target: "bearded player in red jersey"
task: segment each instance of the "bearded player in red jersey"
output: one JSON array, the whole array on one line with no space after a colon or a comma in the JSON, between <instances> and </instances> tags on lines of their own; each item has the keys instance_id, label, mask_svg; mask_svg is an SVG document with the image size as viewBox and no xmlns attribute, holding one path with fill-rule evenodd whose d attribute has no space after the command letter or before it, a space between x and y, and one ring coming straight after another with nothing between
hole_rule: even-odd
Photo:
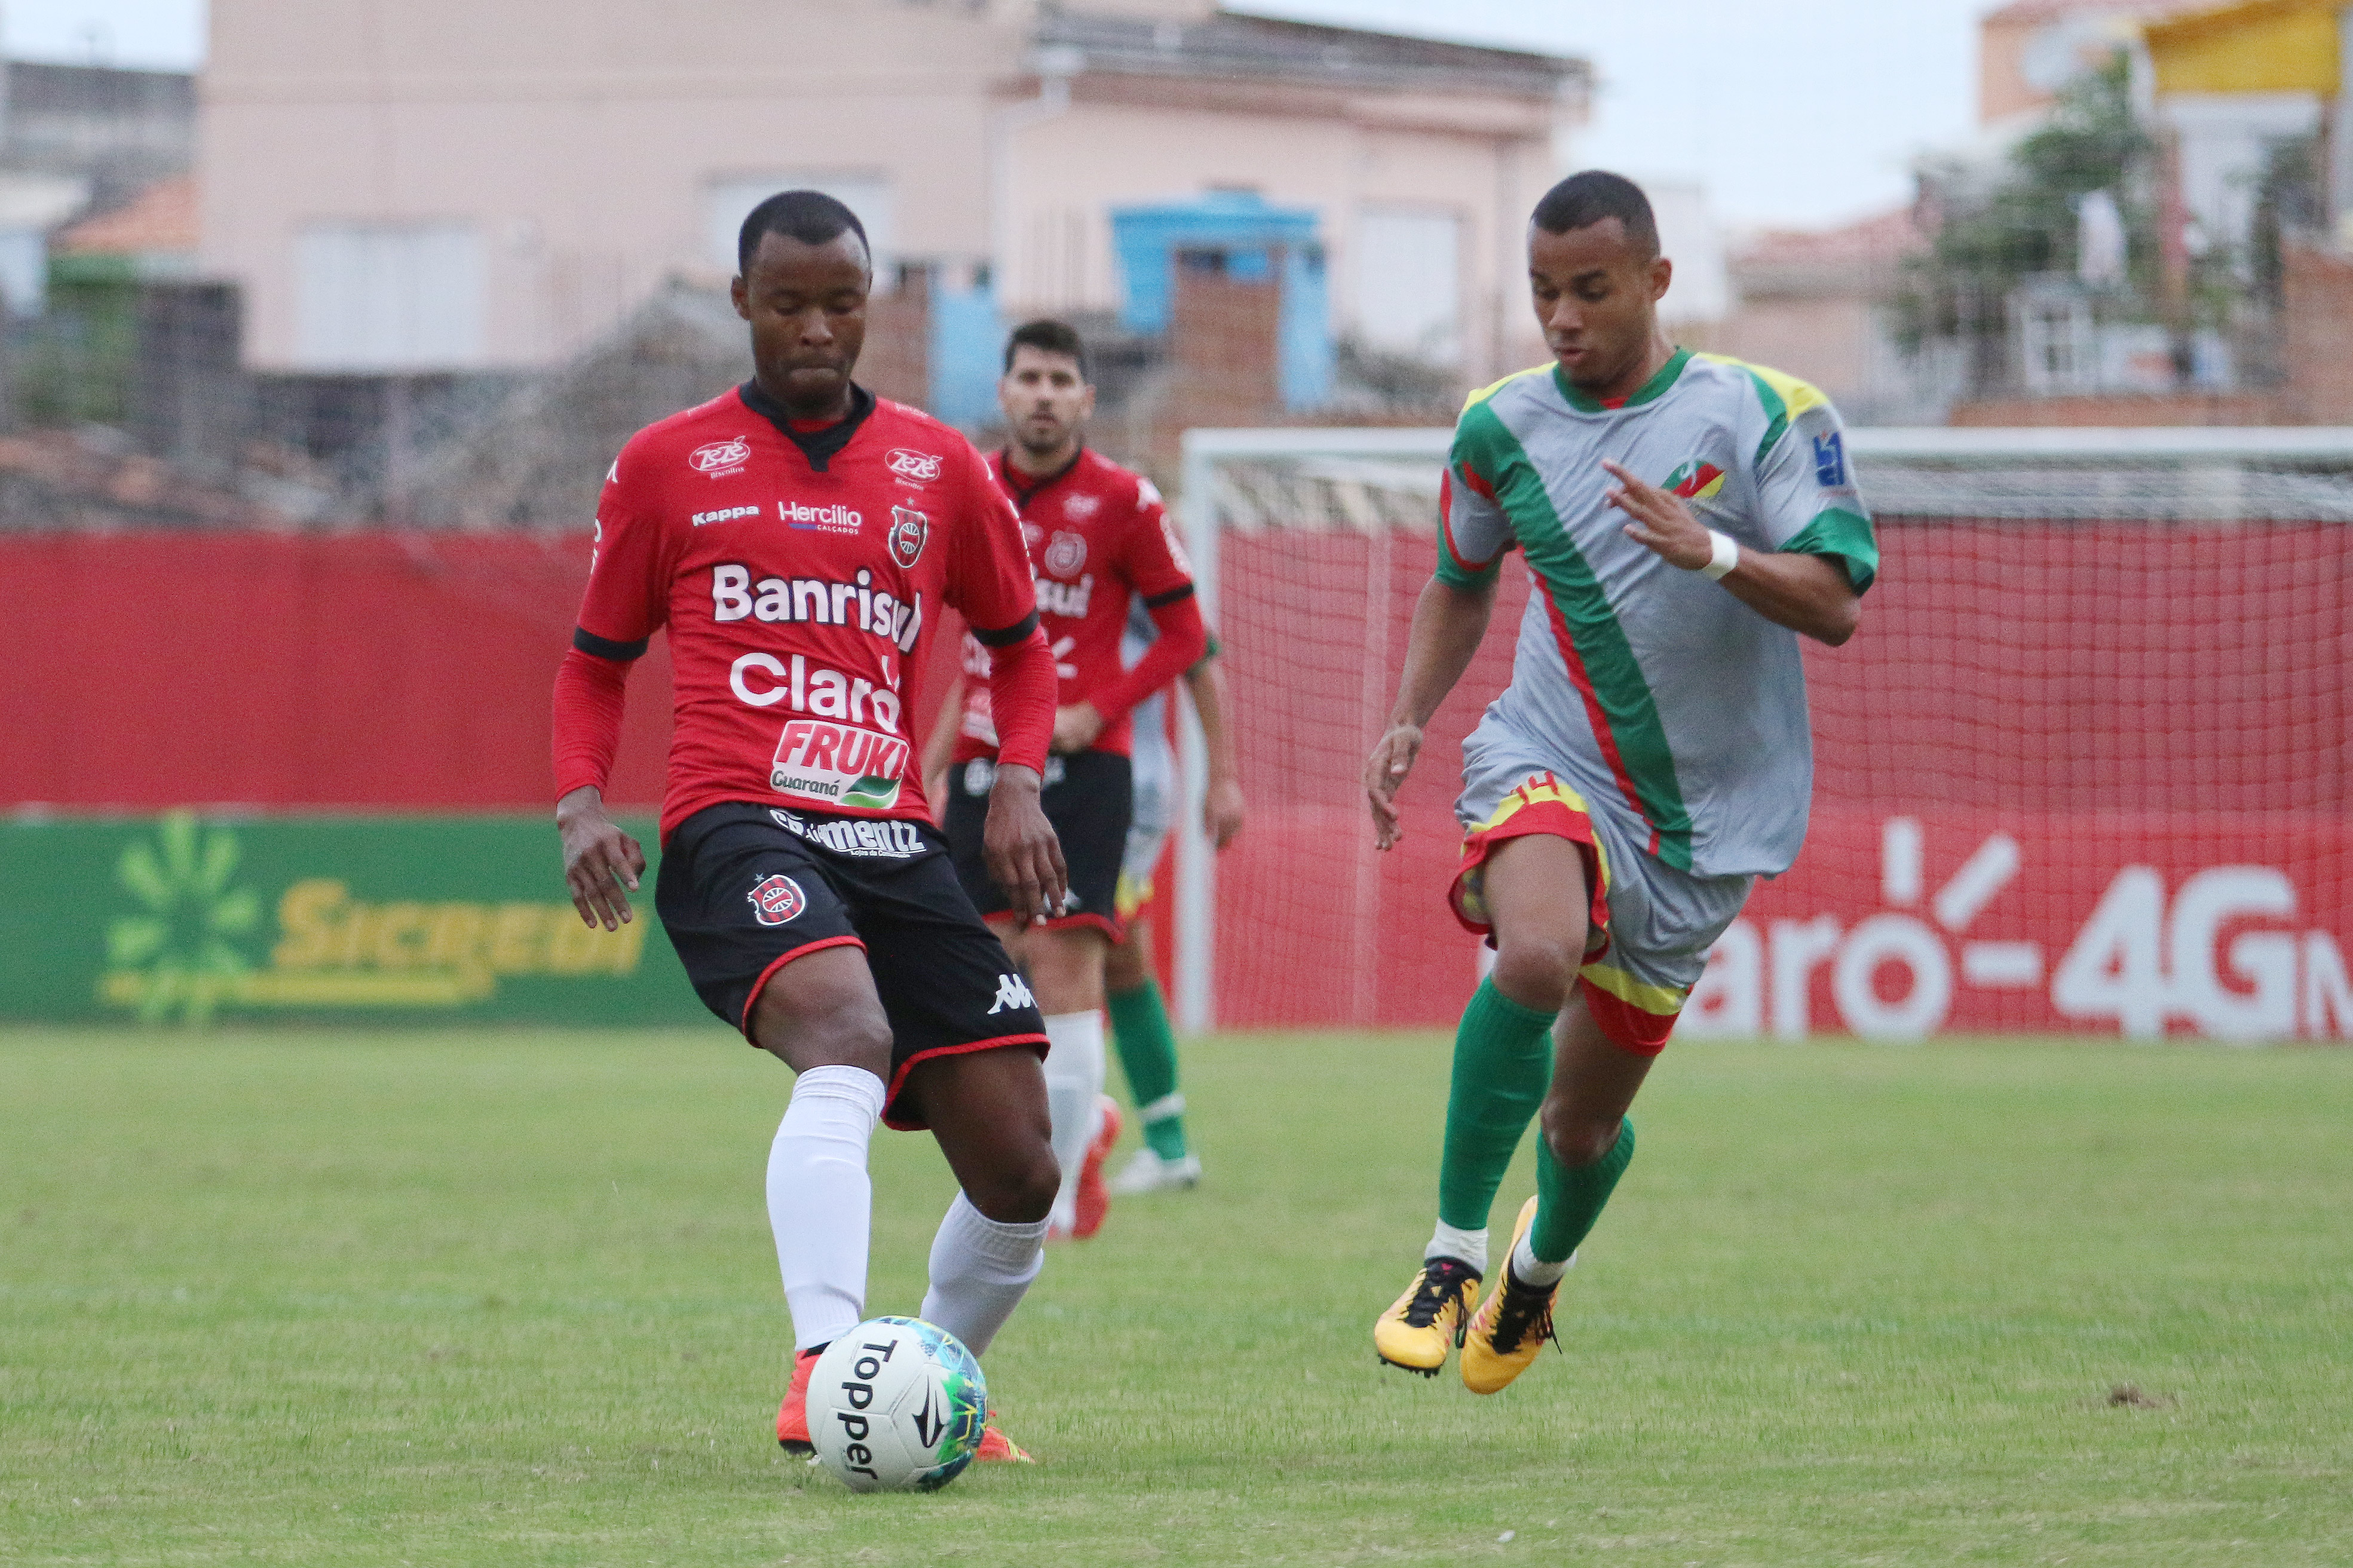
<instances>
[{"instance_id":1,"label":"bearded player in red jersey","mask_svg":"<svg viewBox=\"0 0 2353 1568\"><path fill-rule=\"evenodd\" d=\"M806 1386L819 1350L863 1320L871 1195L866 1155L874 1123L932 1131L962 1187L936 1234L921 1314L983 1354L1039 1271L1047 1217L1059 1186L1041 1063L1049 1037L1028 987L959 883L923 798L910 731L913 679L944 605L960 611L980 647L1003 745L986 811L983 854L1021 919L1060 909L1068 876L1040 800L1056 685L1017 521L978 453L951 428L854 384L872 268L863 228L850 210L822 194L796 190L767 199L743 224L733 303L749 325L755 374L736 390L638 432L618 456L598 506L596 551L577 629L555 685L555 754L565 876L583 920L617 929L646 860L600 800L618 735L628 669L657 628L669 627L677 700L655 908L699 995L717 1015L798 1074L766 1165L767 1204L797 1351L776 1434L787 1451L810 1452ZM991 1424L979 1458L1026 1459Z\"/></svg>"},{"instance_id":2,"label":"bearded player in red jersey","mask_svg":"<svg viewBox=\"0 0 2353 1568\"><path fill-rule=\"evenodd\" d=\"M986 916L1011 929L1008 943L1026 968L1053 1047L1044 1068L1061 1186L1053 1212L1054 1234L1092 1235L1107 1200L1099 1169L1118 1132L1115 1109L1105 1096L1104 976L1107 950L1124 936L1115 894L1132 814L1131 709L1203 659L1208 639L1189 570L1151 481L1087 449L1082 437L1095 400L1081 337L1065 323L1039 320L1012 332L998 395L1013 439L988 460L993 476L1017 506L1036 577L1040 620L1060 678L1042 803L1069 861L1071 899L1064 912L1034 925L1022 921L1023 894L998 877L985 853L984 826L993 782L1013 753L995 692L980 684L982 643L967 639L960 705L944 712L925 750L929 768L947 762L944 823L960 879ZM1123 668L1120 645L1135 599L1146 607L1160 635L1134 668Z\"/></svg>"}]
</instances>

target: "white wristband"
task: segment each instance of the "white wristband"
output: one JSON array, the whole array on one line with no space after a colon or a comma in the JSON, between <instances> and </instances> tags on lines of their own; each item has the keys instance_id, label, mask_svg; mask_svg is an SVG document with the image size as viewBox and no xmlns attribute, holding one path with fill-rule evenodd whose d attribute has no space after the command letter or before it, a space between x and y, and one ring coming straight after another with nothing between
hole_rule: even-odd
<instances>
[{"instance_id":1,"label":"white wristband","mask_svg":"<svg viewBox=\"0 0 2353 1568\"><path fill-rule=\"evenodd\" d=\"M1699 568L1700 572L1711 580L1720 580L1736 568L1739 559L1739 548L1735 539L1718 531L1709 530L1713 552L1710 561Z\"/></svg>"}]
</instances>

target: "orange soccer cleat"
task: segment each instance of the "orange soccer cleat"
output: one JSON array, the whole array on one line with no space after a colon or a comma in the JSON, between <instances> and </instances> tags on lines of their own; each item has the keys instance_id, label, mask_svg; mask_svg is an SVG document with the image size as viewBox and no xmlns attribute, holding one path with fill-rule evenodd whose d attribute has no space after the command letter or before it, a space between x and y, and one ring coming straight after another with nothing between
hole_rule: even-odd
<instances>
[{"instance_id":1,"label":"orange soccer cleat","mask_svg":"<svg viewBox=\"0 0 2353 1568\"><path fill-rule=\"evenodd\" d=\"M822 1348L797 1352L792 1376L778 1412L776 1426L777 1440L786 1452L802 1457L815 1454L807 1417L807 1401L811 1374Z\"/></svg>"},{"instance_id":2,"label":"orange soccer cleat","mask_svg":"<svg viewBox=\"0 0 2353 1568\"><path fill-rule=\"evenodd\" d=\"M1124 1118L1115 1101L1106 1094L1100 1100L1101 1115L1097 1132L1087 1150L1074 1197L1073 1237L1080 1239L1091 1238L1099 1230L1107 1213L1111 1195L1103 1171L1124 1128Z\"/></svg>"},{"instance_id":3,"label":"orange soccer cleat","mask_svg":"<svg viewBox=\"0 0 2353 1568\"><path fill-rule=\"evenodd\" d=\"M976 1462L987 1463L991 1462L1034 1463L1032 1457L1005 1436L996 1423L996 1413L991 1409L987 1414L983 1439L975 1456Z\"/></svg>"}]
</instances>

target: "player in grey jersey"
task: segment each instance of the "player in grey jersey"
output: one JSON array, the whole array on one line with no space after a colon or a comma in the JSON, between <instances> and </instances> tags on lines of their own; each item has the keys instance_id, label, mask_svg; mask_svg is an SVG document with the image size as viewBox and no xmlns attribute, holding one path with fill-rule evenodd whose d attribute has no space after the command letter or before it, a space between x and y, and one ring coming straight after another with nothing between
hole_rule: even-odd
<instances>
[{"instance_id":1,"label":"player in grey jersey","mask_svg":"<svg viewBox=\"0 0 2353 1568\"><path fill-rule=\"evenodd\" d=\"M1456 1039L1435 1232L1413 1282L1375 1325L1376 1349L1388 1363L1434 1376L1460 1331L1465 1385L1493 1394L1519 1375L1550 1336L1557 1284L1633 1152L1629 1109L1716 939L1738 912L1756 877L1787 869L1803 837L1812 773L1799 633L1835 647L1852 635L1879 561L1872 526L1849 474L1838 416L1818 389L1772 370L1674 348L1659 329L1656 306L1672 277L1646 197L1620 176L1590 171L1560 182L1536 207L1529 235L1531 291L1554 362L1472 394L1458 424L1445 474L1439 568L1418 602L1397 706L1366 767L1366 789L1380 848L1398 841L1397 792L1414 763L1429 716L1461 677L1485 634L1503 554L1519 549L1533 582L1510 684L1464 745L1463 858L1449 897L1459 921L1496 948L1494 970L1466 1007ZM1501 1280L1480 1302L1489 1207L1519 1140L1541 1104L1537 1194L1523 1208Z\"/></svg>"},{"instance_id":2,"label":"player in grey jersey","mask_svg":"<svg viewBox=\"0 0 2353 1568\"><path fill-rule=\"evenodd\" d=\"M1106 1005L1119 1057L1138 1109L1144 1142L1109 1184L1114 1195L1192 1188L1201 1177L1200 1156L1187 1144L1176 1039L1151 964L1153 933L1145 912L1154 900L1154 876L1182 801L1176 756L1168 736L1166 691L1148 698L1134 710L1133 750L1134 808L1116 896L1125 936L1105 956ZM1182 679L1201 723L1208 772L1203 824L1215 849L1222 850L1243 826L1244 806L1226 713L1226 687L1213 632L1208 651ZM1158 633L1140 605L1132 611L1122 646L1123 663L1134 665Z\"/></svg>"}]
</instances>

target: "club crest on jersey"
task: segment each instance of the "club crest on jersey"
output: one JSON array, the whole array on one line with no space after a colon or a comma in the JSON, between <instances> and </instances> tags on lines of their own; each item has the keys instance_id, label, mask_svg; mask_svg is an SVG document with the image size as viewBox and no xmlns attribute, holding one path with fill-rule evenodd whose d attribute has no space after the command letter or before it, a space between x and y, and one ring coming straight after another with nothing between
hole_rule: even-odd
<instances>
[{"instance_id":1,"label":"club crest on jersey","mask_svg":"<svg viewBox=\"0 0 2353 1568\"><path fill-rule=\"evenodd\" d=\"M1087 544L1083 536L1074 532L1055 531L1043 552L1042 562L1047 571L1056 576L1066 578L1074 576L1083 569L1087 554Z\"/></svg>"},{"instance_id":2,"label":"club crest on jersey","mask_svg":"<svg viewBox=\"0 0 2353 1568\"><path fill-rule=\"evenodd\" d=\"M775 873L757 882L747 894L756 921L765 926L782 925L797 917L807 907L806 896L800 887L791 877Z\"/></svg>"},{"instance_id":3,"label":"club crest on jersey","mask_svg":"<svg viewBox=\"0 0 2353 1568\"><path fill-rule=\"evenodd\" d=\"M1074 521L1081 521L1093 515L1101 507L1101 497L1084 493L1074 493L1064 500L1063 508L1066 518Z\"/></svg>"},{"instance_id":4,"label":"club crest on jersey","mask_svg":"<svg viewBox=\"0 0 2353 1568\"><path fill-rule=\"evenodd\" d=\"M892 448L886 455L886 466L891 472L902 479L916 481L928 481L939 478L944 461L939 456L902 448Z\"/></svg>"},{"instance_id":5,"label":"club crest on jersey","mask_svg":"<svg viewBox=\"0 0 2353 1568\"><path fill-rule=\"evenodd\" d=\"M1711 463L1694 458L1676 468L1668 478L1664 486L1671 493L1686 500L1705 500L1714 498L1721 489L1725 477L1725 471Z\"/></svg>"},{"instance_id":6,"label":"club crest on jersey","mask_svg":"<svg viewBox=\"0 0 2353 1568\"><path fill-rule=\"evenodd\" d=\"M892 523L888 538L892 559L902 568L913 568L917 563L927 541L929 525L927 515L919 510L895 505L892 509Z\"/></svg>"},{"instance_id":7,"label":"club crest on jersey","mask_svg":"<svg viewBox=\"0 0 2353 1568\"><path fill-rule=\"evenodd\" d=\"M714 479L740 470L748 461L751 452L748 441L737 437L702 445L689 455L689 465L696 471Z\"/></svg>"}]
</instances>

